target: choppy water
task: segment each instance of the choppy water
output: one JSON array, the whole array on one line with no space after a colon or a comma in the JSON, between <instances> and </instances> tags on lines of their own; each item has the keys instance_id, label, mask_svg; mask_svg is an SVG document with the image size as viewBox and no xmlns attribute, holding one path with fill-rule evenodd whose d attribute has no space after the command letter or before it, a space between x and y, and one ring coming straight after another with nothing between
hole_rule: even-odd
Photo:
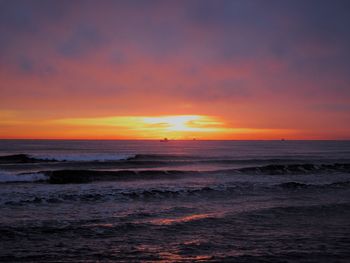
<instances>
[{"instance_id":1,"label":"choppy water","mask_svg":"<svg viewBox=\"0 0 350 263\"><path fill-rule=\"evenodd\" d=\"M165 143L154 141L25 141L0 141L0 261L59 262L233 262L350 262L350 141L172 141Z\"/></svg>"}]
</instances>

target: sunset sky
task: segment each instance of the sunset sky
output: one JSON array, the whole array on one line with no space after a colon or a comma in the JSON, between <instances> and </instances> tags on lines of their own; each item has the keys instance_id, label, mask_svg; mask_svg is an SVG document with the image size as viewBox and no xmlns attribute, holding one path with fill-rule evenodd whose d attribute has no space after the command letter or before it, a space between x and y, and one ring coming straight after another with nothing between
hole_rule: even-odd
<instances>
[{"instance_id":1,"label":"sunset sky","mask_svg":"<svg viewBox=\"0 0 350 263\"><path fill-rule=\"evenodd\" d=\"M226 1L216 0L183 0L65 1L0 0L0 138L107 139L157 139L165 137L174 139L350 139L350 1L296 0L230 0Z\"/></svg>"}]
</instances>

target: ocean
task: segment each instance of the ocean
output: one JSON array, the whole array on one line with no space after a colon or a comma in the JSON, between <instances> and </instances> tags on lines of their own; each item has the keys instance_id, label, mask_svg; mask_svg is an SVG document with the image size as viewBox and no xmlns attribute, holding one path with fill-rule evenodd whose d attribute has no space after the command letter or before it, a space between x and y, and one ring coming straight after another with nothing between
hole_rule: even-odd
<instances>
[{"instance_id":1,"label":"ocean","mask_svg":"<svg viewBox=\"0 0 350 263\"><path fill-rule=\"evenodd\" d=\"M0 140L0 262L350 262L350 141L170 141L166 142L154 141L13 140Z\"/></svg>"}]
</instances>

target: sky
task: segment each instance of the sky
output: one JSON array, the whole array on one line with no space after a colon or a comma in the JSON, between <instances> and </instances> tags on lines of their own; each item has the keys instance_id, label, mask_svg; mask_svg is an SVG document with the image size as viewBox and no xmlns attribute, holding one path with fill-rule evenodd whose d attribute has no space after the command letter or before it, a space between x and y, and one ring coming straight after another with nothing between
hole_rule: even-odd
<instances>
[{"instance_id":1,"label":"sky","mask_svg":"<svg viewBox=\"0 0 350 263\"><path fill-rule=\"evenodd\" d=\"M157 139L166 137L172 139L350 139L350 1L332 0L255 0L151 0L99 1L33 0L0 0L0 138L65 139Z\"/></svg>"}]
</instances>

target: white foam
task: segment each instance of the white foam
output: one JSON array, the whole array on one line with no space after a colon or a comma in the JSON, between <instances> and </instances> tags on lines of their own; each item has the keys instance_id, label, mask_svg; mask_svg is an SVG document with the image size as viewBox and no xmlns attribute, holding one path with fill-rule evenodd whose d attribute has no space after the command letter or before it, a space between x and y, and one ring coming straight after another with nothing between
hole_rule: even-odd
<instances>
[{"instance_id":1,"label":"white foam","mask_svg":"<svg viewBox=\"0 0 350 263\"><path fill-rule=\"evenodd\" d=\"M29 155L32 157L42 159L53 159L59 161L77 161L75 162L82 161L116 161L125 159L130 157L130 155L117 154L95 153L68 153L64 154L54 153L53 154L49 153L47 154L39 154Z\"/></svg>"},{"instance_id":2,"label":"white foam","mask_svg":"<svg viewBox=\"0 0 350 263\"><path fill-rule=\"evenodd\" d=\"M38 181L47 180L48 178L47 176L41 173L25 174L23 174L19 175L7 172L0 171L0 183L15 182L34 182Z\"/></svg>"}]
</instances>

